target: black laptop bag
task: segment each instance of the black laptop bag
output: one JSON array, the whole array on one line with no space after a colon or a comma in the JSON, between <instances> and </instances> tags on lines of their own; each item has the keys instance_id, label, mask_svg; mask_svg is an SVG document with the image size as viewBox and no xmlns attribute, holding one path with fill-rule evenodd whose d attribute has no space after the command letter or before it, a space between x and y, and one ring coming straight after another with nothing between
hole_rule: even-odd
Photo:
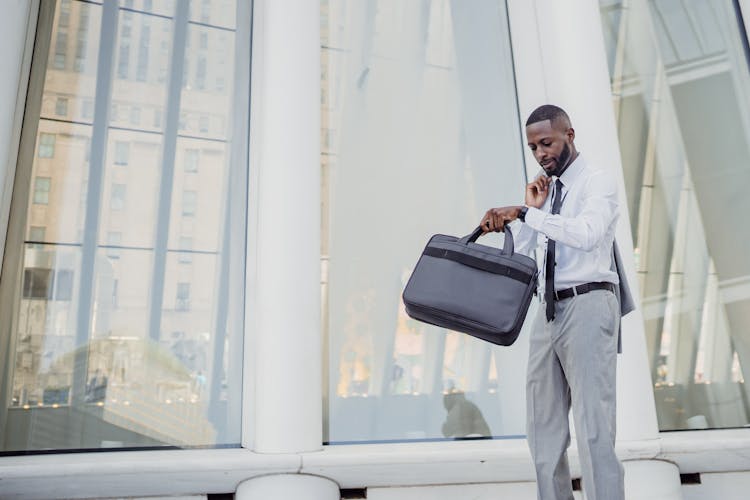
<instances>
[{"instance_id":1,"label":"black laptop bag","mask_svg":"<svg viewBox=\"0 0 750 500\"><path fill-rule=\"evenodd\" d=\"M503 249L475 243L483 231L479 227L472 233L462 238L444 235L434 235L427 244L403 292L403 299L407 314L417 320L468 334L498 345L511 345L519 335L533 294L536 288L537 268L535 260L527 256L514 253L513 235L506 225Z\"/></svg>"}]
</instances>

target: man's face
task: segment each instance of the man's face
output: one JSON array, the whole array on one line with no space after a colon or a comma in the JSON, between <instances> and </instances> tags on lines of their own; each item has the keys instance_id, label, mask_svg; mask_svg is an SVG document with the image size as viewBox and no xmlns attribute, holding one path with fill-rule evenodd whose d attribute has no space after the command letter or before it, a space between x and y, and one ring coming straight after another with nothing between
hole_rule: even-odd
<instances>
[{"instance_id":1,"label":"man's face","mask_svg":"<svg viewBox=\"0 0 750 500\"><path fill-rule=\"evenodd\" d=\"M549 119L531 124L526 127L527 142L536 159L548 176L559 175L569 163L571 159L573 148L574 131L563 122L553 125Z\"/></svg>"}]
</instances>

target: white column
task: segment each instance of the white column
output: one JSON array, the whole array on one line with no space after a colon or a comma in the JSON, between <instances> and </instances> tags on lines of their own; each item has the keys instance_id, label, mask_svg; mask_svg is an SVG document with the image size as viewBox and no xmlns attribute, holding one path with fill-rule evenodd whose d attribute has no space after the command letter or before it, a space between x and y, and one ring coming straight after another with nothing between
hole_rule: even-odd
<instances>
[{"instance_id":1,"label":"white column","mask_svg":"<svg viewBox=\"0 0 750 500\"><path fill-rule=\"evenodd\" d=\"M236 500L283 500L340 499L340 492L338 486L333 481L317 476L297 474L285 474L281 475L263 476L245 481L238 486L235 495Z\"/></svg>"},{"instance_id":2,"label":"white column","mask_svg":"<svg viewBox=\"0 0 750 500\"><path fill-rule=\"evenodd\" d=\"M3 42L0 46L0 81L0 241L5 242L16 163L23 115L33 42L34 30L29 28L30 23L36 23L36 14L39 5L37 1L15 0L5 3L3 14L0 18L0 31L3 35ZM4 253L4 246L0 244L0 264Z\"/></svg>"},{"instance_id":3,"label":"white column","mask_svg":"<svg viewBox=\"0 0 750 500\"><path fill-rule=\"evenodd\" d=\"M243 417L243 445L261 453L299 453L322 449L322 409L320 299L320 65L319 3L305 0L255 0L254 5L251 110L251 165L248 249L249 282L248 297L246 368L250 375L246 382L255 386L244 394L253 398L254 411Z\"/></svg>"},{"instance_id":4,"label":"white column","mask_svg":"<svg viewBox=\"0 0 750 500\"><path fill-rule=\"evenodd\" d=\"M594 0L574 0L563 2L556 0L509 0L509 6L522 122L536 106L547 103L559 105L570 114L576 133L576 147L593 163L609 169L616 175L620 186L621 213L617 231L617 239L633 293L639 297L638 283L636 278L629 218L625 201L624 181L598 2ZM623 353L618 356L617 419L618 441L658 440L658 428L641 311L637 310L623 318ZM677 467L664 470L664 462L646 461L638 464L626 463L626 494L628 498L651 498L633 496L634 480L645 475L650 466L655 473L649 475L650 487L656 491L672 491L668 486L679 480ZM531 155L527 154L528 172L533 175L538 169ZM659 496L664 500L682 498L678 488L672 496Z\"/></svg>"},{"instance_id":5,"label":"white column","mask_svg":"<svg viewBox=\"0 0 750 500\"><path fill-rule=\"evenodd\" d=\"M617 238L633 293L638 294L629 217L625 202L624 181L599 12L597 0L574 0L567 2L552 0L511 0L511 32L524 33L513 37L522 123L536 106L547 103L559 105L570 114L576 134L576 146L590 162L612 171L617 176L620 186L621 211L617 234ZM625 440L657 439L658 430L641 313L637 309L623 319L623 352L618 358L618 439ZM530 173L536 173L539 169L530 154L527 158ZM516 17L525 24L517 26L514 21Z\"/></svg>"},{"instance_id":6,"label":"white column","mask_svg":"<svg viewBox=\"0 0 750 500\"><path fill-rule=\"evenodd\" d=\"M679 475L679 469L674 463L656 460L625 461L626 500L676 500L682 498L682 487Z\"/></svg>"}]
</instances>

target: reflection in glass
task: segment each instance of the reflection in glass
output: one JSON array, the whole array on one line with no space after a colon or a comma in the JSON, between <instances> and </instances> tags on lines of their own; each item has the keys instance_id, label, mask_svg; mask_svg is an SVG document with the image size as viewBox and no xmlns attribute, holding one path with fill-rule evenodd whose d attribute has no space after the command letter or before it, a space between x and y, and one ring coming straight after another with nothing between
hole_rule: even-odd
<instances>
[{"instance_id":1,"label":"reflection in glass","mask_svg":"<svg viewBox=\"0 0 750 500\"><path fill-rule=\"evenodd\" d=\"M524 168L506 14L504 1L452 2L447 0L426 2L325 0L321 3L322 59L322 261L323 327L329 355L326 415L326 442L456 438L463 436L507 436L524 434L524 386L526 353L523 339L511 348L493 348L484 342L414 321L405 314L400 295L428 237L433 233L468 234L488 207L518 202L524 186ZM498 245L502 238L488 239L484 242Z\"/></svg>"},{"instance_id":2,"label":"reflection in glass","mask_svg":"<svg viewBox=\"0 0 750 500\"><path fill-rule=\"evenodd\" d=\"M714 1L634 0L628 1L600 0L602 24L608 51L613 94L641 294L660 430L747 426L750 422L750 406L743 372L750 368L750 295L748 287L750 268L746 256L750 243L750 226L739 221L750 207L745 191L750 178L747 160L750 150L750 125L746 110L750 108L750 82L745 33L738 31L737 3L731 0Z\"/></svg>"},{"instance_id":3,"label":"reflection in glass","mask_svg":"<svg viewBox=\"0 0 750 500\"><path fill-rule=\"evenodd\" d=\"M28 203L20 209L24 230L16 241L22 250L15 266L3 266L2 296L12 302L12 319L0 334L0 351L10 350L11 365L3 367L2 389L11 405L0 410L0 451L173 445L184 446L238 444L241 379L241 329L230 326L241 324L244 284L229 276L229 263L243 270L244 248L230 248L228 232L244 233L245 194L231 185L242 185L242 161L234 161L229 154L235 110L246 121L246 111L233 109L236 42L234 27L190 23L187 2L137 0L120 4L58 0L41 104L30 183L13 194ZM175 71L175 39L185 50L186 67L201 59L203 86L194 86L196 75ZM211 17L236 20L235 0L206 1ZM110 36L113 54L98 54ZM185 40L203 35L206 44L188 44ZM110 93L97 84L110 78ZM186 116L185 128L178 128L178 116ZM198 134L198 121L205 125Z\"/></svg>"}]
</instances>

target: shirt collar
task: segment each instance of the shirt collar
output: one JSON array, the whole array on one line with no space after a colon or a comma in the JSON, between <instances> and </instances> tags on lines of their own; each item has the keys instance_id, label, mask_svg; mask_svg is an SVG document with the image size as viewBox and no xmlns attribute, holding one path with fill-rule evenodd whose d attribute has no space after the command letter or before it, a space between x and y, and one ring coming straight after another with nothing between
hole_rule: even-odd
<instances>
[{"instance_id":1,"label":"shirt collar","mask_svg":"<svg viewBox=\"0 0 750 500\"><path fill-rule=\"evenodd\" d=\"M580 152L575 160L568 166L559 178L565 188L569 189L576 181L580 175L583 170L585 163L585 159L584 161L583 156Z\"/></svg>"}]
</instances>

